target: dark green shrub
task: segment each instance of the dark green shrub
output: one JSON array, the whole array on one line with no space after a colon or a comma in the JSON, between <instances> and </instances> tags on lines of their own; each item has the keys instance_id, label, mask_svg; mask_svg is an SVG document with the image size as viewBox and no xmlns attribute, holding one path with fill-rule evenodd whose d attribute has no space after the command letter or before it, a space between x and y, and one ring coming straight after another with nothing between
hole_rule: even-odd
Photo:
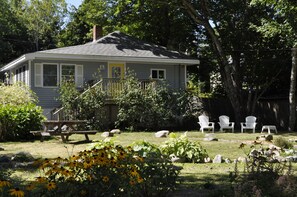
<instances>
[{"instance_id":1,"label":"dark green shrub","mask_svg":"<svg viewBox=\"0 0 297 197\"><path fill-rule=\"evenodd\" d=\"M0 105L0 140L26 140L34 138L30 133L31 130L39 130L41 127L41 123L44 119L44 116L42 114L42 108L32 103L27 104L19 105Z\"/></svg>"}]
</instances>

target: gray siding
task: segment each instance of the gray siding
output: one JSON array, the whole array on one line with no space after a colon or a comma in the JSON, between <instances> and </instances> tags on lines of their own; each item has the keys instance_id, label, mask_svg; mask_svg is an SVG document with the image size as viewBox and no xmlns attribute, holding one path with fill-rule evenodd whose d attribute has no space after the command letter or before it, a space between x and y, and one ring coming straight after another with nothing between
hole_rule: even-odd
<instances>
[{"instance_id":1,"label":"gray siding","mask_svg":"<svg viewBox=\"0 0 297 197\"><path fill-rule=\"evenodd\" d=\"M104 78L108 78L108 62L85 62L81 61L81 62L68 61L46 60L33 60L31 66L31 88L37 95L39 99L39 105L47 111L60 106L60 102L58 100L59 97L58 92L58 88L40 87L35 87L35 77L34 75L35 63L43 63L72 64L76 64L83 65L83 79L85 84L91 80L99 79L99 76ZM137 78L142 79L150 79L151 69L166 69L166 81L172 88L177 89L183 89L185 86L184 81L185 83L185 67L182 65L177 65L165 64L161 65L155 64L140 64L120 62L126 64L126 69L133 70L136 74Z\"/></svg>"},{"instance_id":2,"label":"gray siding","mask_svg":"<svg viewBox=\"0 0 297 197\"><path fill-rule=\"evenodd\" d=\"M140 79L150 79L151 71L151 69L165 69L166 71L166 80L170 87L174 89L184 89L185 85L185 67L182 65L171 65L165 64L161 65L153 64L137 64L127 63L125 68L132 70L136 73L136 77Z\"/></svg>"}]
</instances>

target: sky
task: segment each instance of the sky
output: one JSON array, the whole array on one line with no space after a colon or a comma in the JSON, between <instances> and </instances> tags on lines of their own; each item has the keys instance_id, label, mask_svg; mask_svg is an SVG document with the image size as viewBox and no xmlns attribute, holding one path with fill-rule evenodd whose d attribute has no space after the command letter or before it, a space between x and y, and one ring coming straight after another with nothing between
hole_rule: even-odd
<instances>
[{"instance_id":1,"label":"sky","mask_svg":"<svg viewBox=\"0 0 297 197\"><path fill-rule=\"evenodd\" d=\"M66 3L69 5L67 6L74 5L77 9L78 7L82 2L84 0L66 0Z\"/></svg>"}]
</instances>

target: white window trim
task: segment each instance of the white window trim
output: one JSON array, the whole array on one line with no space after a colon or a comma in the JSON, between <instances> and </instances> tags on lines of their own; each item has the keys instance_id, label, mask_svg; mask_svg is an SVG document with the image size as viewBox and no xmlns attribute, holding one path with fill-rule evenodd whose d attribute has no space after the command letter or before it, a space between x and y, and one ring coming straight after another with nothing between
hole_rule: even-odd
<instances>
[{"instance_id":1,"label":"white window trim","mask_svg":"<svg viewBox=\"0 0 297 197\"><path fill-rule=\"evenodd\" d=\"M59 80L59 73L60 75L59 70L59 64L57 63L41 63L42 67L41 65L41 78L42 86L40 87L47 88L57 88L60 81ZM43 73L44 69L44 65L56 65L57 67L57 85L55 86L44 86L44 71Z\"/></svg>"},{"instance_id":2,"label":"white window trim","mask_svg":"<svg viewBox=\"0 0 297 197\"><path fill-rule=\"evenodd\" d=\"M153 68L151 69L150 70L150 77L151 79L160 80L166 80L166 69ZM152 71L158 71L158 78L153 78L152 75ZM164 79L160 79L159 76L159 71L164 71Z\"/></svg>"},{"instance_id":3,"label":"white window trim","mask_svg":"<svg viewBox=\"0 0 297 197\"><path fill-rule=\"evenodd\" d=\"M60 75L59 79L60 77L60 82L62 82L62 67L65 66L74 66L74 80L76 80L76 66L78 65L74 64L70 64L68 63L66 64L62 63L61 65L60 63Z\"/></svg>"}]
</instances>

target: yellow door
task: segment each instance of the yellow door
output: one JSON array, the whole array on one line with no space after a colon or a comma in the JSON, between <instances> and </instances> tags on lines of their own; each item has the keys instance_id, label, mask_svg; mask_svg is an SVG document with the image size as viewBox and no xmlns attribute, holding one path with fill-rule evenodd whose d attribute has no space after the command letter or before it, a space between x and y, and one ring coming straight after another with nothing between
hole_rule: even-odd
<instances>
[{"instance_id":1,"label":"yellow door","mask_svg":"<svg viewBox=\"0 0 297 197\"><path fill-rule=\"evenodd\" d=\"M123 79L124 77L125 72L124 69L125 67L123 63L111 63L110 65L109 63L109 68L108 77L111 78Z\"/></svg>"}]
</instances>

